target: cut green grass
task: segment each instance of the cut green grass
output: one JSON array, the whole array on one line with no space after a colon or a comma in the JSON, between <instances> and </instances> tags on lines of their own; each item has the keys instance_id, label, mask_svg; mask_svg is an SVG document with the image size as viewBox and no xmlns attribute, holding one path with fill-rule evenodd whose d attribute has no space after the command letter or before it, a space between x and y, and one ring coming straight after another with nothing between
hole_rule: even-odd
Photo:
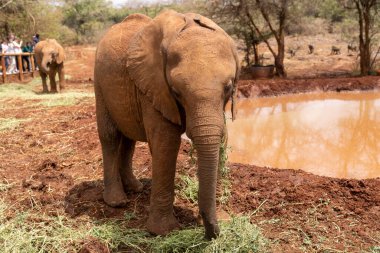
<instances>
[{"instance_id":1,"label":"cut green grass","mask_svg":"<svg viewBox=\"0 0 380 253\"><path fill-rule=\"evenodd\" d=\"M49 99L43 101L38 104L40 105L49 107L62 106L69 106L74 105L78 102L78 98L76 97L65 97L61 98Z\"/></svg>"},{"instance_id":2,"label":"cut green grass","mask_svg":"<svg viewBox=\"0 0 380 253\"><path fill-rule=\"evenodd\" d=\"M374 246L370 248L369 251L371 253L380 253L380 246Z\"/></svg>"},{"instance_id":3,"label":"cut green grass","mask_svg":"<svg viewBox=\"0 0 380 253\"><path fill-rule=\"evenodd\" d=\"M30 119L25 119L7 118L0 118L0 132L13 130L14 129L19 126L22 122L28 121Z\"/></svg>"},{"instance_id":4,"label":"cut green grass","mask_svg":"<svg viewBox=\"0 0 380 253\"><path fill-rule=\"evenodd\" d=\"M94 94L89 92L84 92L72 91L55 94L39 94L33 91L37 86L41 85L40 79L36 79L27 84L21 84L15 83L5 84L0 86L0 101L3 100L12 99L16 98L26 100L39 100L36 105L49 106L47 107L60 106L66 106L75 105L79 100L83 98L94 97Z\"/></svg>"},{"instance_id":5,"label":"cut green grass","mask_svg":"<svg viewBox=\"0 0 380 253\"><path fill-rule=\"evenodd\" d=\"M17 214L13 219L6 219L4 213L5 210L4 205L0 205L2 213L0 215L0 243L2 246L2 252L6 253L17 252L74 252L78 250L81 242L88 236L88 233L84 227L75 227L73 222L70 222L61 216L55 218L45 217L34 217L33 215L26 213Z\"/></svg>"},{"instance_id":6,"label":"cut green grass","mask_svg":"<svg viewBox=\"0 0 380 253\"><path fill-rule=\"evenodd\" d=\"M179 195L184 199L186 199L191 202L195 204L198 200L198 182L196 178L191 177L187 175L182 175L180 176L181 182L178 188Z\"/></svg>"},{"instance_id":7,"label":"cut green grass","mask_svg":"<svg viewBox=\"0 0 380 253\"><path fill-rule=\"evenodd\" d=\"M7 207L3 201L0 201L0 243L3 253L22 252L76 252L82 247L83 243L93 238L105 244L111 251L124 250L127 252L150 252L154 253L169 252L181 252L196 253L203 252L207 253L216 252L238 252L244 253L265 252L267 247L268 242L261 234L260 229L256 226L250 223L249 217L235 217L230 221L221 224L221 232L219 238L207 242L204 238L204 229L201 227L195 227L173 232L167 236L163 237L153 237L143 230L128 228L128 220L111 220L94 222L87 218L82 218L70 219L64 216L51 217L32 213L33 211L16 213L12 218L6 217Z\"/></svg>"},{"instance_id":8,"label":"cut green grass","mask_svg":"<svg viewBox=\"0 0 380 253\"><path fill-rule=\"evenodd\" d=\"M13 183L9 183L8 181L3 181L5 182L0 182L0 192L5 192L12 188L13 187Z\"/></svg>"},{"instance_id":9,"label":"cut green grass","mask_svg":"<svg viewBox=\"0 0 380 253\"><path fill-rule=\"evenodd\" d=\"M177 253L181 252L188 253L199 253L197 252L214 253L220 252L243 253L266 252L268 242L261 234L260 229L256 226L250 223L249 217L235 217L230 221L221 224L221 232L219 237L210 242L203 239L204 237L204 228L195 228L182 230L174 232L165 237L159 238L161 237L156 238L151 246L152 252L170 252Z\"/></svg>"}]
</instances>

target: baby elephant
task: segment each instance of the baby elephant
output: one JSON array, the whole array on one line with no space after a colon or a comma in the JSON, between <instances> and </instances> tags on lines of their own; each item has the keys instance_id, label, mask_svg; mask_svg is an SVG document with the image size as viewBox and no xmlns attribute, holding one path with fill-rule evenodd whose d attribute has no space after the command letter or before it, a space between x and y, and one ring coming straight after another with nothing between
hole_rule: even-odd
<instances>
[{"instance_id":1,"label":"baby elephant","mask_svg":"<svg viewBox=\"0 0 380 253\"><path fill-rule=\"evenodd\" d=\"M337 46L332 46L331 51L331 55L334 55L332 54L337 55L341 53L340 51L340 48L336 47Z\"/></svg>"},{"instance_id":2,"label":"baby elephant","mask_svg":"<svg viewBox=\"0 0 380 253\"><path fill-rule=\"evenodd\" d=\"M57 71L59 75L59 88L61 91L64 87L64 67L65 53L63 47L54 39L48 39L37 43L35 50L35 55L36 61L43 84L43 93L48 93L48 87L46 81L46 77L49 76L50 84L51 87L50 92L55 94L57 91L57 87L56 83L55 78Z\"/></svg>"},{"instance_id":3,"label":"baby elephant","mask_svg":"<svg viewBox=\"0 0 380 253\"><path fill-rule=\"evenodd\" d=\"M173 213L174 189L177 156L181 141L181 135L185 132L194 143L198 156L199 191L198 195L199 211L205 227L206 239L215 238L219 232L216 211L216 187L220 145L226 133L224 118L224 111L227 101L232 100L232 118L235 116L236 87L239 70L239 60L234 41L218 26L207 18L193 13L183 14L168 10L163 12L154 19L140 14L129 15L124 21L111 27L98 44L95 63L95 88L98 131L103 153L104 179L104 201L111 206L122 206L128 203L126 191L141 191L143 186L133 174L132 159L136 141L148 142L152 158L152 184L147 229L154 234L164 235L180 226Z\"/></svg>"},{"instance_id":4,"label":"baby elephant","mask_svg":"<svg viewBox=\"0 0 380 253\"><path fill-rule=\"evenodd\" d=\"M314 52L314 46L311 44L308 45L309 50L309 54L313 54Z\"/></svg>"}]
</instances>

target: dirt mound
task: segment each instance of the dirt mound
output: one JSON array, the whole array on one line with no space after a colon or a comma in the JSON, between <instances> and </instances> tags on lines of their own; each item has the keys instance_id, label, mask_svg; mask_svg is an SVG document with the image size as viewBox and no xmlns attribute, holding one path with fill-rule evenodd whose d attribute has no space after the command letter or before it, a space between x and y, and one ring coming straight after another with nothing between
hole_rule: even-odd
<instances>
[{"instance_id":1,"label":"dirt mound","mask_svg":"<svg viewBox=\"0 0 380 253\"><path fill-rule=\"evenodd\" d=\"M280 249L289 249L284 252L295 252L295 245L304 245L306 240L311 244L324 246L330 240L336 238L338 249L349 241L352 246L352 252L356 252L358 246L362 243L370 245L375 243L373 237L375 231L380 231L380 179L354 180L337 179L318 176L300 171L272 169L239 164L233 164L231 168L232 174L232 196L228 206L236 213L256 213L252 217L252 222L261 224L267 237L278 241ZM326 242L319 242L321 237L326 237ZM346 237L339 239L342 234ZM297 236L288 236L292 234L297 234Z\"/></svg>"},{"instance_id":2,"label":"dirt mound","mask_svg":"<svg viewBox=\"0 0 380 253\"><path fill-rule=\"evenodd\" d=\"M95 239L91 239L86 242L80 250L79 253L109 253L111 252L107 246Z\"/></svg>"}]
</instances>

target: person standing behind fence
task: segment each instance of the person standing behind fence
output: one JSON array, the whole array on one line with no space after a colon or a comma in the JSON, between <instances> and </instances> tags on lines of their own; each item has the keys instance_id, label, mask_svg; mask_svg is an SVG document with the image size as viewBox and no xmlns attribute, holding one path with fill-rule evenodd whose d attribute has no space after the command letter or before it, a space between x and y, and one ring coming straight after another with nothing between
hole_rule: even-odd
<instances>
[{"instance_id":1,"label":"person standing behind fence","mask_svg":"<svg viewBox=\"0 0 380 253\"><path fill-rule=\"evenodd\" d=\"M13 40L14 48L14 52L17 54L21 54L22 52L22 45L23 41L18 38L15 38L14 42ZM16 64L17 72L22 71L19 68L19 58L16 56L15 55L16 60ZM22 65L22 62L21 63Z\"/></svg>"},{"instance_id":2,"label":"person standing behind fence","mask_svg":"<svg viewBox=\"0 0 380 253\"><path fill-rule=\"evenodd\" d=\"M35 47L35 46L40 40L40 35L39 34L35 34L33 37L33 47Z\"/></svg>"},{"instance_id":3,"label":"person standing behind fence","mask_svg":"<svg viewBox=\"0 0 380 253\"><path fill-rule=\"evenodd\" d=\"M8 46L8 42L6 38L5 40L2 40L1 47L1 53L3 54L7 53ZM5 65L5 69L1 70L4 72L4 71L7 72L9 65L9 56L4 56Z\"/></svg>"},{"instance_id":4,"label":"person standing behind fence","mask_svg":"<svg viewBox=\"0 0 380 253\"><path fill-rule=\"evenodd\" d=\"M28 71L32 72L33 71L31 67L31 61L30 56L24 55L22 57L23 64L22 64L24 73L26 70L24 64L25 61L27 64ZM32 53L33 51L32 43L31 42L27 42L25 46L22 47L22 52L25 53Z\"/></svg>"},{"instance_id":5,"label":"person standing behind fence","mask_svg":"<svg viewBox=\"0 0 380 253\"><path fill-rule=\"evenodd\" d=\"M16 57L14 56L9 56L9 65L8 69L7 74L12 74L17 73L16 62ZM13 42L14 42L14 36L9 36L8 40L7 49L6 53L10 54L14 54L15 52L15 46Z\"/></svg>"},{"instance_id":6,"label":"person standing behind fence","mask_svg":"<svg viewBox=\"0 0 380 253\"><path fill-rule=\"evenodd\" d=\"M39 43L40 39L40 35L39 34L35 34L32 38L32 45L33 51L34 53L34 49L37 43ZM33 55L34 59L35 64L36 63L36 59L35 55ZM38 66L36 66L36 70L38 70Z\"/></svg>"}]
</instances>

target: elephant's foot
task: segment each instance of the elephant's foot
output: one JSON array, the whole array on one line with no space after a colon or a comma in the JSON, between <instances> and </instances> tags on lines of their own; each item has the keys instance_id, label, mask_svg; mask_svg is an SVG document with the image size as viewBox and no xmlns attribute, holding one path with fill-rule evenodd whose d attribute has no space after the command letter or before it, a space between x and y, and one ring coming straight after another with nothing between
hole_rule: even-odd
<instances>
[{"instance_id":1,"label":"elephant's foot","mask_svg":"<svg viewBox=\"0 0 380 253\"><path fill-rule=\"evenodd\" d=\"M220 230L217 221L211 222L211 221L204 218L203 217L203 221L205 229L205 237L208 241L209 240L213 239L219 236Z\"/></svg>"},{"instance_id":2,"label":"elephant's foot","mask_svg":"<svg viewBox=\"0 0 380 253\"><path fill-rule=\"evenodd\" d=\"M42 93L46 94L50 92L46 89L43 89Z\"/></svg>"},{"instance_id":3,"label":"elephant's foot","mask_svg":"<svg viewBox=\"0 0 380 253\"><path fill-rule=\"evenodd\" d=\"M124 180L123 181L124 191L142 192L143 188L143 185L138 179L134 178L128 178Z\"/></svg>"},{"instance_id":4,"label":"elephant's foot","mask_svg":"<svg viewBox=\"0 0 380 253\"><path fill-rule=\"evenodd\" d=\"M174 216L173 214L167 215L160 215L158 214L154 215L150 214L147 223L147 230L151 233L155 235L165 235L172 231L173 230L181 228L177 220Z\"/></svg>"},{"instance_id":5,"label":"elephant's foot","mask_svg":"<svg viewBox=\"0 0 380 253\"><path fill-rule=\"evenodd\" d=\"M53 89L49 92L52 93L56 93L59 92L55 89Z\"/></svg>"},{"instance_id":6,"label":"elephant's foot","mask_svg":"<svg viewBox=\"0 0 380 253\"><path fill-rule=\"evenodd\" d=\"M121 187L121 189L117 189L120 187L109 187L105 189L103 193L103 198L106 204L112 207L121 207L126 205L128 201L125 193Z\"/></svg>"}]
</instances>

